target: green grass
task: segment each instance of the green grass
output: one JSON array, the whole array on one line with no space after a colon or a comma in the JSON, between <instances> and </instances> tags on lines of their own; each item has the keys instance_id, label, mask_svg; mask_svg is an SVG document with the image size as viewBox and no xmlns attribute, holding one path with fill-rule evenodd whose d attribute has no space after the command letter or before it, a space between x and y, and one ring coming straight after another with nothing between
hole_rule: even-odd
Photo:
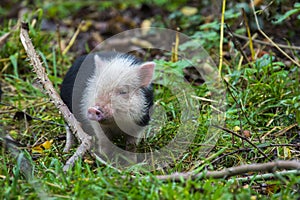
<instances>
[{"instance_id":1,"label":"green grass","mask_svg":"<svg viewBox=\"0 0 300 200\"><path fill-rule=\"evenodd\" d=\"M1 192L1 198L15 198L30 199L52 197L59 199L97 199L102 198L106 199L113 198L119 198L138 199L142 198L153 199L231 199L250 199L252 195L260 199L268 199L273 196L274 199L280 197L284 199L290 199L293 194L296 200L299 181L296 177L290 175L289 180L282 188L282 182L278 180L268 181L266 183L276 188L271 190L277 192L274 194L268 194L268 188L263 192L258 192L250 188L254 186L260 190L264 189L257 183L252 183L244 185L233 180L229 181L225 180L189 180L175 183L171 181L163 182L156 179L152 173L136 174L136 178L132 178L132 173L124 171L120 174L108 168L102 167L93 170L87 163L79 161L70 173L64 174L61 170L62 164L59 158L47 158L49 163L38 164L36 168L38 178L29 183L22 178L18 173L18 164L15 165L12 172L13 176L6 174L12 178L2 178L1 184L4 191Z\"/></svg>"},{"instance_id":2,"label":"green grass","mask_svg":"<svg viewBox=\"0 0 300 200\"><path fill-rule=\"evenodd\" d=\"M214 116L213 104L208 101L196 100L188 97L185 104L178 100L172 90L159 84L154 85L156 103L163 112L159 117L150 130L159 134L142 141L139 151L162 148L174 137L186 132L194 134L194 138L183 153L175 158L170 158L175 162L163 170L154 167L149 171L137 165L120 172L105 166L89 155L78 161L70 171L63 173L62 167L75 150L68 153L63 153L65 131L63 118L55 107L36 85L34 73L19 39L19 30L15 30L0 50L1 85L4 92L1 100L0 121L0 131L9 133L18 142L24 145L21 151L35 169L33 178L27 178L22 174L24 157L15 157L1 147L0 160L0 199L36 199L40 198L67 199L230 199L299 199L300 176L290 175L269 180L259 180L239 181L234 178L228 179L183 180L178 182L157 180L156 175L195 170L200 172L204 169L215 170L250 163L261 163L278 159L286 160L299 159L299 146L272 146L272 144L299 144L299 125L281 133L279 131L299 122L300 118L299 68L291 64L271 51L251 63L239 65L240 53L235 49L235 57L224 62L223 75L228 82L223 84L226 91L226 127L231 130L241 127L251 133L248 139L261 148L268 157L264 158L255 148L238 138L232 138L232 134L222 131L218 131L218 139L213 147L204 150L202 144L206 142L207 131L215 131L209 129L210 121ZM64 75L78 52L70 50L66 55L62 55L59 49L56 31L44 31L40 29L42 19L64 19L71 13L76 13L85 3L78 1L73 5L66 3L58 5L54 3L41 4L38 0L36 5L26 18L30 25L30 35L49 76L58 91ZM167 19L171 23L175 22L196 39L201 38L201 45L208 49L211 54L218 52L219 28L217 19L204 24L204 19L199 15L192 17L190 26L187 25L189 18L173 10L173 3L168 10L173 11ZM167 74L174 70L178 77L183 78L182 70L187 65L183 62L173 63L159 59L157 71L163 71ZM196 115L192 124L182 123L181 108L193 104L192 115ZM191 86L194 95L208 99L213 98L207 86L203 85ZM44 150L42 154L36 154L31 152L33 146L50 140L54 141L50 149ZM3 23L0 33L2 35L11 30L17 20L9 19ZM240 14L233 8L228 14L228 23L232 23ZM76 29L75 24L72 30L61 37L66 44ZM22 110L34 118L33 119L23 118ZM183 48L197 48L186 43ZM163 22L156 20L154 24L161 26ZM165 125L161 124L162 119L168 119ZM165 82L173 81L168 75ZM21 113L19 117L14 117L17 112ZM201 25L197 24L198 16L200 20ZM36 19L36 26L31 24ZM195 130L189 129L190 124ZM63 12L67 7L69 12ZM104 4L109 8L111 4ZM299 59L299 54L294 53ZM184 98L180 93L179 98Z\"/></svg>"}]
</instances>

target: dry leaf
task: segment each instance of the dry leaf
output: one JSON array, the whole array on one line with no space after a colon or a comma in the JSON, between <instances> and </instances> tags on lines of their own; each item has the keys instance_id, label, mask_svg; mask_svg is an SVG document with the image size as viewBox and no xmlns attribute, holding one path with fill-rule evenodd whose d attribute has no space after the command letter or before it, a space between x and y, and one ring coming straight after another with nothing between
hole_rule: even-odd
<instances>
[{"instance_id":1,"label":"dry leaf","mask_svg":"<svg viewBox=\"0 0 300 200\"><path fill-rule=\"evenodd\" d=\"M42 154L44 151L45 150L50 149L53 142L53 140L49 140L51 141L46 141L43 143L32 148L32 153L38 153Z\"/></svg>"},{"instance_id":2,"label":"dry leaf","mask_svg":"<svg viewBox=\"0 0 300 200\"><path fill-rule=\"evenodd\" d=\"M142 31L141 29L142 35L146 35L149 31L152 24L151 20L147 19L146 19L141 23L141 27Z\"/></svg>"},{"instance_id":3,"label":"dry leaf","mask_svg":"<svg viewBox=\"0 0 300 200\"><path fill-rule=\"evenodd\" d=\"M191 16L197 13L198 11L198 9L194 7L186 6L182 8L181 8L180 12L181 11L183 15L187 16Z\"/></svg>"}]
</instances>

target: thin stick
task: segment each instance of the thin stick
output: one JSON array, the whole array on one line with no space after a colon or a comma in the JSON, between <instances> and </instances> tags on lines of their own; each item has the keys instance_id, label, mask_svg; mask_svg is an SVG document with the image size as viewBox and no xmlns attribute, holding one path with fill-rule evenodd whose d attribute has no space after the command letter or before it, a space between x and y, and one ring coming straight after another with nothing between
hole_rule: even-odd
<instances>
[{"instance_id":1,"label":"thin stick","mask_svg":"<svg viewBox=\"0 0 300 200\"><path fill-rule=\"evenodd\" d=\"M244 9L242 7L242 14L244 19L247 32L249 40L249 49L250 47L252 61L254 61L255 57L255 53L253 48L253 44L250 28L248 22L248 20Z\"/></svg>"},{"instance_id":2,"label":"thin stick","mask_svg":"<svg viewBox=\"0 0 300 200\"><path fill-rule=\"evenodd\" d=\"M293 46L281 44L277 44L278 47L286 49L295 50L300 50L300 47L298 46ZM273 47L274 46L273 44L269 42L265 42L257 39L252 39L253 42L264 45L271 46ZM233 34L234 36L241 39L246 40L248 41L249 39L248 37L234 33Z\"/></svg>"},{"instance_id":3,"label":"thin stick","mask_svg":"<svg viewBox=\"0 0 300 200\"><path fill-rule=\"evenodd\" d=\"M253 180L257 181L259 180L263 180L272 179L279 176L290 175L298 175L300 174L300 170L289 170L285 171L277 172L273 173L269 173L258 175L254 175L246 177L241 177L234 179L237 181L243 182L247 182Z\"/></svg>"},{"instance_id":4,"label":"thin stick","mask_svg":"<svg viewBox=\"0 0 300 200\"><path fill-rule=\"evenodd\" d=\"M232 131L229 129L215 125L212 125L215 127L227 132L232 134L233 135L238 137L247 142L261 153L265 158L269 160L269 159L265 153L253 143L247 138L234 132L235 131Z\"/></svg>"},{"instance_id":5,"label":"thin stick","mask_svg":"<svg viewBox=\"0 0 300 200\"><path fill-rule=\"evenodd\" d=\"M283 170L296 170L295 173L299 173L300 167L300 162L296 161L276 161L272 162L256 164L253 164L243 165L235 167L227 168L220 171L210 171L206 170L203 172L196 174L193 172L180 173L176 173L168 175L160 175L155 177L159 179L162 180L168 180L179 181L191 179L195 180L196 179L218 178L226 178L237 175L240 175L251 172L266 172L285 169Z\"/></svg>"},{"instance_id":6,"label":"thin stick","mask_svg":"<svg viewBox=\"0 0 300 200\"><path fill-rule=\"evenodd\" d=\"M63 169L64 171L68 170L72 166L73 166L76 160L84 155L91 147L91 136L90 136L84 132L74 116L69 110L67 106L64 104L59 95L54 88L52 83L45 72L45 68L43 67L38 55L35 50L28 33L28 24L24 23L21 23L20 39L29 58L36 74L37 74L38 82L42 85L45 92L49 96L52 101L62 114L64 118L69 125L72 131L78 139L82 142L75 153L67 162Z\"/></svg>"},{"instance_id":7,"label":"thin stick","mask_svg":"<svg viewBox=\"0 0 300 200\"><path fill-rule=\"evenodd\" d=\"M236 150L235 150L231 152L224 154L210 162L211 165L215 163L223 158L228 156L231 155L241 152L247 152L255 150L252 148L241 148ZM294 148L300 147L300 143L295 143L297 144L267 144L269 145L260 146L261 150L262 149L273 147L296 147Z\"/></svg>"},{"instance_id":8,"label":"thin stick","mask_svg":"<svg viewBox=\"0 0 300 200\"><path fill-rule=\"evenodd\" d=\"M226 27L228 31L230 38L231 36L232 41L237 49L239 50L242 56L246 61L248 63L250 63L250 61L247 56L244 52L239 41L234 37L234 34L230 27L230 25L229 27L226 23Z\"/></svg>"},{"instance_id":9,"label":"thin stick","mask_svg":"<svg viewBox=\"0 0 300 200\"><path fill-rule=\"evenodd\" d=\"M69 127L67 126L65 126L66 132L66 142L63 152L69 152L71 148L74 143L74 137Z\"/></svg>"},{"instance_id":10,"label":"thin stick","mask_svg":"<svg viewBox=\"0 0 300 200\"><path fill-rule=\"evenodd\" d=\"M84 23L84 21L82 21L79 25L76 31L70 41L66 48L63 50L62 55L65 55L69 50L71 48L80 32L81 29Z\"/></svg>"}]
</instances>

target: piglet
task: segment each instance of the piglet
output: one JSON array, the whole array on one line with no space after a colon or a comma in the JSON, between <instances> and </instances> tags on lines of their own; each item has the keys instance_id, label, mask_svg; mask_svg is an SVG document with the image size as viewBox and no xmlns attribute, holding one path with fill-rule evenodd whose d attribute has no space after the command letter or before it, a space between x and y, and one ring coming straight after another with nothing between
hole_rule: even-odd
<instances>
[{"instance_id":1,"label":"piglet","mask_svg":"<svg viewBox=\"0 0 300 200\"><path fill-rule=\"evenodd\" d=\"M150 117L150 111L153 105L153 92L151 83L154 74L155 62L143 62L131 55L114 52L105 52L103 53L96 53L81 57L77 59L66 75L62 84L61 91L61 96L63 100L81 124L84 130L89 134L93 136L93 142L94 146L93 151L100 160L104 159L109 160L118 156L123 156L131 162L136 162L136 157L134 153L144 128L149 123Z\"/></svg>"}]
</instances>

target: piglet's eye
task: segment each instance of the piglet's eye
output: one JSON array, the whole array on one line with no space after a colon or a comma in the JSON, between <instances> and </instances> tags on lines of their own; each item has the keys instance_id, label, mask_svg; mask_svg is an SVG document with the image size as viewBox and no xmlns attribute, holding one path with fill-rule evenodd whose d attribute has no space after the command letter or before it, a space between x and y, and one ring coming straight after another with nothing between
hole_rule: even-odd
<instances>
[{"instance_id":1,"label":"piglet's eye","mask_svg":"<svg viewBox=\"0 0 300 200\"><path fill-rule=\"evenodd\" d=\"M120 95L124 95L128 94L128 91L122 90L120 90L119 93Z\"/></svg>"},{"instance_id":2,"label":"piglet's eye","mask_svg":"<svg viewBox=\"0 0 300 200\"><path fill-rule=\"evenodd\" d=\"M127 87L124 87L117 89L117 92L116 90L117 94L121 95L125 95L129 94L129 88Z\"/></svg>"}]
</instances>

